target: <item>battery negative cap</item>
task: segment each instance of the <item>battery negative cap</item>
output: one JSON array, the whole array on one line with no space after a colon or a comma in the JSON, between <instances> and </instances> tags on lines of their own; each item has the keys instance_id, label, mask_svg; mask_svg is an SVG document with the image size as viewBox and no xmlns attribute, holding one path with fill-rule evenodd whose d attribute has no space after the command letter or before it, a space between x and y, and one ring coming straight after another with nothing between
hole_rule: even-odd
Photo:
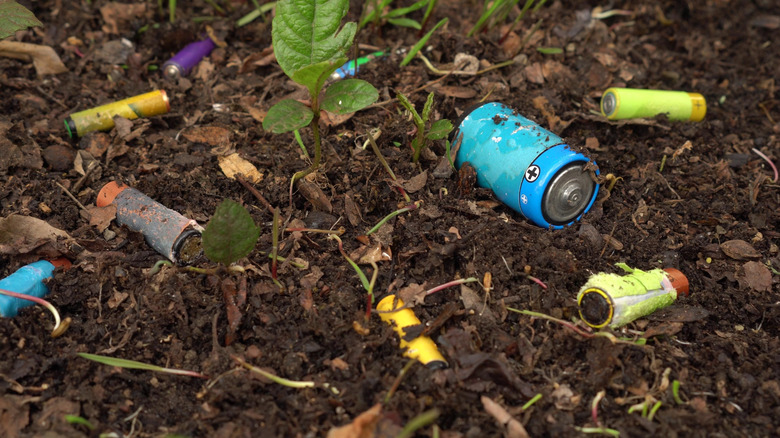
<instances>
[{"instance_id":1,"label":"battery negative cap","mask_svg":"<svg viewBox=\"0 0 780 438\"><path fill-rule=\"evenodd\" d=\"M103 186L97 196L96 205L99 207L104 207L109 205L113 203L118 194L124 190L129 187L125 185L121 185L115 181L112 181Z\"/></svg>"},{"instance_id":2,"label":"battery negative cap","mask_svg":"<svg viewBox=\"0 0 780 438\"><path fill-rule=\"evenodd\" d=\"M672 285L678 293L678 297L681 294L688 296L689 294L689 283L687 277L683 273L678 270L674 268L667 268L663 270L667 275L667 277Z\"/></svg>"},{"instance_id":3,"label":"battery negative cap","mask_svg":"<svg viewBox=\"0 0 780 438\"><path fill-rule=\"evenodd\" d=\"M617 97L612 89L607 89L603 95L601 101L601 106L602 114L607 117L611 116L615 112L617 105Z\"/></svg>"}]
</instances>

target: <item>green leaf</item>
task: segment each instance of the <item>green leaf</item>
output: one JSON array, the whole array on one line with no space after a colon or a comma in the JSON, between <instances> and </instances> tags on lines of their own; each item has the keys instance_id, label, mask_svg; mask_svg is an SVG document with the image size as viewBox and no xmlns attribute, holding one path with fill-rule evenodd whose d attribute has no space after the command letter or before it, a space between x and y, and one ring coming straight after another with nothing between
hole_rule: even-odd
<instances>
[{"instance_id":1,"label":"green leaf","mask_svg":"<svg viewBox=\"0 0 780 438\"><path fill-rule=\"evenodd\" d=\"M420 116L414 107L408 99L402 94L398 92L397 97L398 101L412 114L414 121L415 125L420 129L424 129L424 123Z\"/></svg>"},{"instance_id":2,"label":"green leaf","mask_svg":"<svg viewBox=\"0 0 780 438\"><path fill-rule=\"evenodd\" d=\"M254 247L261 232L247 211L241 204L226 198L217 208L202 235L202 241L205 255L211 260L226 265L226 266L248 255Z\"/></svg>"},{"instance_id":3,"label":"green leaf","mask_svg":"<svg viewBox=\"0 0 780 438\"><path fill-rule=\"evenodd\" d=\"M308 125L312 120L314 115L311 109L303 103L290 99L284 99L270 108L263 121L263 129L273 133L281 133L293 131Z\"/></svg>"},{"instance_id":4,"label":"green leaf","mask_svg":"<svg viewBox=\"0 0 780 438\"><path fill-rule=\"evenodd\" d=\"M276 7L276 13L272 25L272 43L277 61L287 75L292 78L297 71L304 67L343 56L353 40L357 27L353 22L347 23L340 29L341 21L348 11L349 0L278 0Z\"/></svg>"},{"instance_id":5,"label":"green leaf","mask_svg":"<svg viewBox=\"0 0 780 438\"><path fill-rule=\"evenodd\" d=\"M430 115L432 111L434 99L434 93L430 92L426 99L421 116L423 123L427 123L430 119Z\"/></svg>"},{"instance_id":6,"label":"green leaf","mask_svg":"<svg viewBox=\"0 0 780 438\"><path fill-rule=\"evenodd\" d=\"M347 62L349 59L343 56L329 61L324 61L303 67L294 73L290 78L296 82L307 87L312 98L317 97L320 91L332 73Z\"/></svg>"},{"instance_id":7,"label":"green leaf","mask_svg":"<svg viewBox=\"0 0 780 438\"><path fill-rule=\"evenodd\" d=\"M391 24L397 26L413 28L418 30L421 29L421 25L417 21L407 18L389 18L388 21Z\"/></svg>"},{"instance_id":8,"label":"green leaf","mask_svg":"<svg viewBox=\"0 0 780 438\"><path fill-rule=\"evenodd\" d=\"M172 368L167 368L131 360L111 357L86 353L77 353L78 356L90 360L106 365L129 369L136 369L160 372L171 374L182 375L205 378L205 376L197 372Z\"/></svg>"},{"instance_id":9,"label":"green leaf","mask_svg":"<svg viewBox=\"0 0 780 438\"><path fill-rule=\"evenodd\" d=\"M76 415L72 415L66 414L64 417L65 421L70 424L76 424L86 426L90 430L94 430L95 426L91 424L88 420L82 417Z\"/></svg>"},{"instance_id":10,"label":"green leaf","mask_svg":"<svg viewBox=\"0 0 780 438\"><path fill-rule=\"evenodd\" d=\"M35 17L33 13L23 6L11 0L0 0L0 40L12 35L19 30L23 30L29 27L40 26L44 25Z\"/></svg>"},{"instance_id":11,"label":"green leaf","mask_svg":"<svg viewBox=\"0 0 780 438\"><path fill-rule=\"evenodd\" d=\"M445 119L441 119L434 122L426 136L429 140L437 140L445 138L453 128L452 124L449 120Z\"/></svg>"},{"instance_id":12,"label":"green leaf","mask_svg":"<svg viewBox=\"0 0 780 438\"><path fill-rule=\"evenodd\" d=\"M542 54L560 54L564 53L562 48L552 47L539 47L535 49Z\"/></svg>"},{"instance_id":13,"label":"green leaf","mask_svg":"<svg viewBox=\"0 0 780 438\"><path fill-rule=\"evenodd\" d=\"M446 17L441 20L425 35L411 48L409 52L401 62L400 65L402 67L408 64L416 55L428 41L432 35L437 29L449 21Z\"/></svg>"},{"instance_id":14,"label":"green leaf","mask_svg":"<svg viewBox=\"0 0 780 438\"><path fill-rule=\"evenodd\" d=\"M414 11L420 9L428 4L432 0L420 0L408 7L401 8L395 9L387 13L387 18L393 18L402 16Z\"/></svg>"},{"instance_id":15,"label":"green leaf","mask_svg":"<svg viewBox=\"0 0 780 438\"><path fill-rule=\"evenodd\" d=\"M355 112L364 108L374 103L378 98L378 90L372 85L364 80L356 79L346 79L335 83L326 90L321 104L321 108L337 114L343 114Z\"/></svg>"}]
</instances>

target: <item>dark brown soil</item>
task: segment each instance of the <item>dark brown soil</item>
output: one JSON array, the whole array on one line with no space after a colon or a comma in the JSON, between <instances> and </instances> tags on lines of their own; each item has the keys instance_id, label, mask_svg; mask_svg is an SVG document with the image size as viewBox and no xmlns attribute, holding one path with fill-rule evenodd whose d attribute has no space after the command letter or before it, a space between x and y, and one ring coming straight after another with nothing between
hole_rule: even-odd
<instances>
[{"instance_id":1,"label":"dark brown soil","mask_svg":"<svg viewBox=\"0 0 780 438\"><path fill-rule=\"evenodd\" d=\"M16 40L53 46L70 72L39 79L31 63L0 57L0 203L3 217L13 214L37 217L70 234L74 242L1 247L0 275L5 276L27 263L61 253L73 259L72 269L55 274L49 299L72 324L63 336L51 339L52 317L39 306L0 321L0 435L7 437L158 436L227 437L322 436L384 400L406 363L394 332L374 313L366 320L366 292L333 241L320 234L283 233L280 254L306 261L307 267L280 266L281 293L270 278L271 213L246 187L222 173L218 158L234 152L255 165L264 178L253 186L283 215L313 228L344 228L344 249L351 254L364 246L357 238L404 202L370 149L360 149L369 130L382 129L378 143L394 172L406 182L427 171L427 182L409 196L423 208L394 217L378 234L392 260L378 262L377 299L415 283L428 288L459 278L493 276L489 295L477 282L433 293L413 309L450 363L448 370L430 370L415 362L383 409L381 437L436 407L441 415L418 436L501 436L506 429L483 409L482 395L502 405L534 436L577 436L577 428L595 427L591 402L603 390L597 420L625 437L652 436L762 437L780 435L780 187L770 167L753 149L780 161L778 3L770 0L685 2L640 0L619 3L633 14L590 20L588 12L605 2L551 2L516 28L520 40L540 17L543 23L510 65L473 76L434 74L419 58L399 69L399 54L369 64L359 75L380 89L380 103L338 124L322 124L325 162L314 181L332 207L312 203L296 190L291 203L287 193L292 173L307 167L293 136L267 134L256 119L282 97L305 97L274 62L261 62L271 44L270 17L236 30L232 23L251 10L251 3L232 2L233 11L209 23L228 45L215 51L188 80L173 85L151 70L206 27L193 19L214 14L204 1L180 2L174 27L147 2L149 12L117 22L114 34L99 11L107 2L35 1L32 9L47 27L19 33ZM603 185L594 208L578 223L561 231L536 228L481 188L471 189L455 172L437 177L433 173L445 150L438 141L418 165L411 163L412 124L391 98L403 91L420 109L429 91L436 92L436 118L454 119L482 99L503 102L589 152L602 172L619 178L610 193ZM227 304L215 278L169 267L152 276L149 269L161 258L139 235L114 223L102 234L64 188L89 209L103 184L119 179L204 225L224 197L243 203L263 230L255 252L239 262L248 271L228 277L247 286L234 342L228 346ZM582 336L557 323L506 311L506 305L577 322L576 293L593 272L618 272L617 262L644 269L675 267L688 275L691 293L673 305L614 333L629 343ZM709 104L704 122L678 123L663 119L611 123L596 113L601 93L610 85L701 92ZM498 25L471 39L465 35L478 18L482 1L442 0L431 21L450 20L432 39L425 57L445 71L459 52L478 57L482 69L509 59ZM168 114L132 123L140 135L115 130L70 141L61 122L70 113L159 88L167 89L173 106ZM80 351L203 372L208 380L105 366L77 357ZM356 42L379 47L411 47L417 32L387 25L359 31ZM320 387L296 389L274 384L240 367L231 355L288 379L330 384L339 394ZM124 37L135 43L135 54L121 68L104 61L103 44ZM92 152L100 166L83 179L71 164L82 149ZM756 254L736 253L725 241L743 240ZM96 429L66 423L66 414L86 418ZM651 418L631 406L662 404ZM542 54L536 47L564 47L564 54ZM673 398L672 381L679 380L681 405ZM356 21L362 2L354 0L349 17ZM520 408L537 393L543 397L524 411ZM303 141L311 148L311 130L302 130Z\"/></svg>"}]
</instances>

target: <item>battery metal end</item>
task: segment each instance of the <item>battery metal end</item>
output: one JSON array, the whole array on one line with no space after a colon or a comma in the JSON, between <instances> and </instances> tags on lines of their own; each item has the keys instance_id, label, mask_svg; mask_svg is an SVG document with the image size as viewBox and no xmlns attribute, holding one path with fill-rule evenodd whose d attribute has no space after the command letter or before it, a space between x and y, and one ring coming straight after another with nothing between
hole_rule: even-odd
<instances>
[{"instance_id":1,"label":"battery metal end","mask_svg":"<svg viewBox=\"0 0 780 438\"><path fill-rule=\"evenodd\" d=\"M567 224L579 216L588 207L594 192L596 184L587 172L583 170L583 162L574 162L561 169L550 181L545 192L542 203L542 211L550 223L554 225L562 225Z\"/></svg>"},{"instance_id":2,"label":"battery metal end","mask_svg":"<svg viewBox=\"0 0 780 438\"><path fill-rule=\"evenodd\" d=\"M617 105L617 98L614 92L609 90L602 96L601 103L601 109L603 114L607 117L612 116L616 109Z\"/></svg>"},{"instance_id":3,"label":"battery metal end","mask_svg":"<svg viewBox=\"0 0 780 438\"><path fill-rule=\"evenodd\" d=\"M578 301L580 316L585 323L594 328L601 328L606 326L612 321L614 314L614 306L610 297L603 290L596 288L589 288L582 293Z\"/></svg>"}]
</instances>

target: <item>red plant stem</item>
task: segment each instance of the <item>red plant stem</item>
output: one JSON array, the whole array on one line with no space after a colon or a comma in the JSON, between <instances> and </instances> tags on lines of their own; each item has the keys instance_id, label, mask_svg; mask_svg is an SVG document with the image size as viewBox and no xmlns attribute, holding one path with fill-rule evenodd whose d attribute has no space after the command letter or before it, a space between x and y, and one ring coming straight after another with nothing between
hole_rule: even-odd
<instances>
[{"instance_id":1,"label":"red plant stem","mask_svg":"<svg viewBox=\"0 0 780 438\"><path fill-rule=\"evenodd\" d=\"M768 156L767 156L756 148L752 148L752 151L759 155L762 158L769 164L772 169L774 173L773 183L777 182L779 177L778 170L774 163L770 160Z\"/></svg>"},{"instance_id":2,"label":"red plant stem","mask_svg":"<svg viewBox=\"0 0 780 438\"><path fill-rule=\"evenodd\" d=\"M470 277L471 278L454 280L443 284L426 291L425 295L427 296L444 289L454 286L467 283L479 281L476 278Z\"/></svg>"},{"instance_id":3,"label":"red plant stem","mask_svg":"<svg viewBox=\"0 0 780 438\"><path fill-rule=\"evenodd\" d=\"M528 275L527 274L527 278L531 280L539 285L544 289L548 289L547 288L546 284L539 279L535 277Z\"/></svg>"}]
</instances>

